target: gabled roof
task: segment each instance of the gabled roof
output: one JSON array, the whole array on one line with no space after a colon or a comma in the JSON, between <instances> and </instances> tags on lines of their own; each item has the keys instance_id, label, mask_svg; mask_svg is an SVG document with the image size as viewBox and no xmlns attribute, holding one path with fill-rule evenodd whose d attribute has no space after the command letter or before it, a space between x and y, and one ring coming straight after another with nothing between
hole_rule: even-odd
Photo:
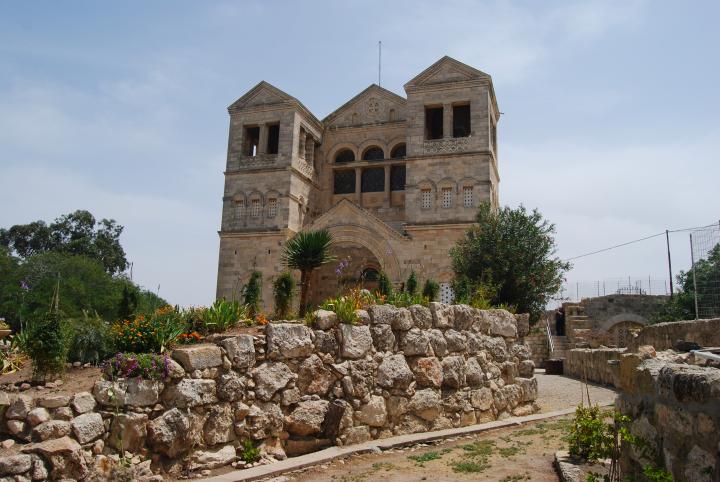
<instances>
[{"instance_id":1,"label":"gabled roof","mask_svg":"<svg viewBox=\"0 0 720 482\"><path fill-rule=\"evenodd\" d=\"M497 115L499 115L499 110L492 81L492 77L488 74L457 60L446 55L424 70L404 85L405 92L435 85L457 82L463 82L482 81L487 83L495 110Z\"/></svg>"},{"instance_id":2,"label":"gabled roof","mask_svg":"<svg viewBox=\"0 0 720 482\"><path fill-rule=\"evenodd\" d=\"M353 97L323 119L323 123L327 124L337 117L359 100L366 96L375 95L387 99L388 101L397 103L405 106L407 102L405 98L374 83Z\"/></svg>"},{"instance_id":3,"label":"gabled roof","mask_svg":"<svg viewBox=\"0 0 720 482\"><path fill-rule=\"evenodd\" d=\"M342 199L310 224L313 229L328 228L335 226L343 226L351 224L367 228L386 235L401 240L406 240L408 239L391 226L368 211L362 208L353 202L347 199Z\"/></svg>"},{"instance_id":4,"label":"gabled roof","mask_svg":"<svg viewBox=\"0 0 720 482\"><path fill-rule=\"evenodd\" d=\"M444 56L429 67L424 70L404 85L406 91L410 88L433 84L481 79L491 81L491 76L481 71L448 56Z\"/></svg>"},{"instance_id":5,"label":"gabled roof","mask_svg":"<svg viewBox=\"0 0 720 482\"><path fill-rule=\"evenodd\" d=\"M297 99L269 83L265 81L261 81L246 93L228 107L228 111L240 110L244 108L264 105L268 106L285 104L289 107L296 107L305 112L312 120L320 125L320 121Z\"/></svg>"}]
</instances>

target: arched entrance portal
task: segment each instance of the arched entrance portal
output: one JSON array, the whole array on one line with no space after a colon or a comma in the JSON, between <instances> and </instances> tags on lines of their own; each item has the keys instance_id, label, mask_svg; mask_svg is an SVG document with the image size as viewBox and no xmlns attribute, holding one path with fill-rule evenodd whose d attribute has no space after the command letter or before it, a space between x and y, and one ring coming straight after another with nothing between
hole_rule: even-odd
<instances>
[{"instance_id":1,"label":"arched entrance portal","mask_svg":"<svg viewBox=\"0 0 720 482\"><path fill-rule=\"evenodd\" d=\"M358 286L374 291L377 287L377 276L381 270L381 264L369 249L361 245L344 242L337 242L332 249L336 260L323 266L314 272L311 289L310 299L312 303L320 303L326 299L342 293L348 288Z\"/></svg>"}]
</instances>

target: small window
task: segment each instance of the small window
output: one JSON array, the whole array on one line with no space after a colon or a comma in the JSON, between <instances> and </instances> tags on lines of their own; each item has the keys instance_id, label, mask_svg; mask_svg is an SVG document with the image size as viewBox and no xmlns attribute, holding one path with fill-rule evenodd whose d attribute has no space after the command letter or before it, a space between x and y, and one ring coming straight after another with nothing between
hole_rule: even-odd
<instances>
[{"instance_id":1,"label":"small window","mask_svg":"<svg viewBox=\"0 0 720 482\"><path fill-rule=\"evenodd\" d=\"M390 185L391 191L405 191L406 173L406 165L395 165L391 167Z\"/></svg>"},{"instance_id":2,"label":"small window","mask_svg":"<svg viewBox=\"0 0 720 482\"><path fill-rule=\"evenodd\" d=\"M363 156L363 160L372 161L378 160L382 160L385 158L383 150L379 147L374 146L366 150Z\"/></svg>"},{"instance_id":3,"label":"small window","mask_svg":"<svg viewBox=\"0 0 720 482\"><path fill-rule=\"evenodd\" d=\"M444 208L448 208L452 207L452 188L446 187L447 188L442 188L441 195L442 193L442 207Z\"/></svg>"},{"instance_id":4,"label":"small window","mask_svg":"<svg viewBox=\"0 0 720 482\"><path fill-rule=\"evenodd\" d=\"M426 107L425 110L426 135L426 139L432 140L433 139L443 139L443 107Z\"/></svg>"},{"instance_id":5,"label":"small window","mask_svg":"<svg viewBox=\"0 0 720 482\"><path fill-rule=\"evenodd\" d=\"M260 128L256 126L256 127L245 127L244 138L243 151L245 156L256 156L258 152L259 140Z\"/></svg>"},{"instance_id":6,"label":"small window","mask_svg":"<svg viewBox=\"0 0 720 482\"><path fill-rule=\"evenodd\" d=\"M394 159L398 159L405 158L406 156L406 146L404 143L398 145L394 147L391 153L391 158Z\"/></svg>"},{"instance_id":7,"label":"small window","mask_svg":"<svg viewBox=\"0 0 720 482\"><path fill-rule=\"evenodd\" d=\"M236 201L236 213L237 219L242 219L245 213L244 214L245 208L245 204L243 199L241 199Z\"/></svg>"},{"instance_id":8,"label":"small window","mask_svg":"<svg viewBox=\"0 0 720 482\"><path fill-rule=\"evenodd\" d=\"M430 209L432 204L432 202L431 197L432 193L431 189L422 189L421 192L421 205L422 209Z\"/></svg>"},{"instance_id":9,"label":"small window","mask_svg":"<svg viewBox=\"0 0 720 482\"><path fill-rule=\"evenodd\" d=\"M268 125L267 154L278 154L279 144L279 138L280 128L279 124Z\"/></svg>"},{"instance_id":10,"label":"small window","mask_svg":"<svg viewBox=\"0 0 720 482\"><path fill-rule=\"evenodd\" d=\"M335 163L347 163L355 161L355 155L353 151L349 149L343 149L336 155L335 159Z\"/></svg>"},{"instance_id":11,"label":"small window","mask_svg":"<svg viewBox=\"0 0 720 482\"><path fill-rule=\"evenodd\" d=\"M379 168L364 169L362 172L361 181L361 192L383 192L385 187L385 169L381 167Z\"/></svg>"},{"instance_id":12,"label":"small window","mask_svg":"<svg viewBox=\"0 0 720 482\"><path fill-rule=\"evenodd\" d=\"M442 282L444 283L440 283L440 302L446 304L451 304L454 302L455 298L454 292L453 292L451 284L447 282Z\"/></svg>"},{"instance_id":13,"label":"small window","mask_svg":"<svg viewBox=\"0 0 720 482\"><path fill-rule=\"evenodd\" d=\"M354 193L355 189L356 179L355 170L338 170L334 172L334 194L347 194Z\"/></svg>"},{"instance_id":14,"label":"small window","mask_svg":"<svg viewBox=\"0 0 720 482\"><path fill-rule=\"evenodd\" d=\"M273 198L269 198L271 199L268 199L268 207L267 214L268 218L274 218L277 214L277 199Z\"/></svg>"},{"instance_id":15,"label":"small window","mask_svg":"<svg viewBox=\"0 0 720 482\"><path fill-rule=\"evenodd\" d=\"M470 136L471 132L470 105L466 104L467 105L453 105L453 137L457 138L460 137L466 137Z\"/></svg>"},{"instance_id":16,"label":"small window","mask_svg":"<svg viewBox=\"0 0 720 482\"><path fill-rule=\"evenodd\" d=\"M473 205L473 188L470 186L467 186L463 187L463 203L464 207L472 207Z\"/></svg>"},{"instance_id":17,"label":"small window","mask_svg":"<svg viewBox=\"0 0 720 482\"><path fill-rule=\"evenodd\" d=\"M379 278L379 274L377 270L377 269L370 267L369 268L365 268L362 273L361 276L364 281L377 281Z\"/></svg>"},{"instance_id":18,"label":"small window","mask_svg":"<svg viewBox=\"0 0 720 482\"><path fill-rule=\"evenodd\" d=\"M259 199L253 199L251 200L250 211L250 215L251 217L256 218L260 217L261 208Z\"/></svg>"}]
</instances>

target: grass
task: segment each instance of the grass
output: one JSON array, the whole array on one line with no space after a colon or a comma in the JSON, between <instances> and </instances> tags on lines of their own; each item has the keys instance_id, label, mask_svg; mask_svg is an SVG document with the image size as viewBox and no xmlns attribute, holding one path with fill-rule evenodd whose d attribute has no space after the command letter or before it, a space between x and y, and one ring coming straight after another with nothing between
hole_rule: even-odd
<instances>
[{"instance_id":1,"label":"grass","mask_svg":"<svg viewBox=\"0 0 720 482\"><path fill-rule=\"evenodd\" d=\"M454 471L460 473L477 473L482 472L491 467L491 465L484 460L478 462L471 460L461 460L459 461L454 461L450 464L453 470Z\"/></svg>"},{"instance_id":2,"label":"grass","mask_svg":"<svg viewBox=\"0 0 720 482\"><path fill-rule=\"evenodd\" d=\"M443 456L439 453L434 451L430 451L420 455L413 455L406 457L409 459L415 461L418 465L422 466L426 462L439 459Z\"/></svg>"},{"instance_id":3,"label":"grass","mask_svg":"<svg viewBox=\"0 0 720 482\"><path fill-rule=\"evenodd\" d=\"M526 480L531 480L530 474L526 473L525 474L511 475L505 477L498 482L514 482Z\"/></svg>"},{"instance_id":4,"label":"grass","mask_svg":"<svg viewBox=\"0 0 720 482\"><path fill-rule=\"evenodd\" d=\"M495 446L495 442L491 440L484 440L461 446L461 448L465 451L467 456L473 457L477 456L482 457L487 457L491 455Z\"/></svg>"},{"instance_id":5,"label":"grass","mask_svg":"<svg viewBox=\"0 0 720 482\"><path fill-rule=\"evenodd\" d=\"M376 463L373 463L371 468L375 471L383 470L388 471L395 469L396 467L394 464L386 462L380 462Z\"/></svg>"}]
</instances>

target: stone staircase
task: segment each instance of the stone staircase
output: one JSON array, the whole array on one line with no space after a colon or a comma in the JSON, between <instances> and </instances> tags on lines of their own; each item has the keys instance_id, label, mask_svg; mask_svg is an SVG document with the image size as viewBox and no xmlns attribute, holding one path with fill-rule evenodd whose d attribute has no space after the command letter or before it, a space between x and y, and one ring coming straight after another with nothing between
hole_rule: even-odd
<instances>
[{"instance_id":1,"label":"stone staircase","mask_svg":"<svg viewBox=\"0 0 720 482\"><path fill-rule=\"evenodd\" d=\"M566 358L566 353L569 349L569 342L567 336L562 336L552 335L553 347L552 353L550 353L550 358L556 359L559 358Z\"/></svg>"}]
</instances>

